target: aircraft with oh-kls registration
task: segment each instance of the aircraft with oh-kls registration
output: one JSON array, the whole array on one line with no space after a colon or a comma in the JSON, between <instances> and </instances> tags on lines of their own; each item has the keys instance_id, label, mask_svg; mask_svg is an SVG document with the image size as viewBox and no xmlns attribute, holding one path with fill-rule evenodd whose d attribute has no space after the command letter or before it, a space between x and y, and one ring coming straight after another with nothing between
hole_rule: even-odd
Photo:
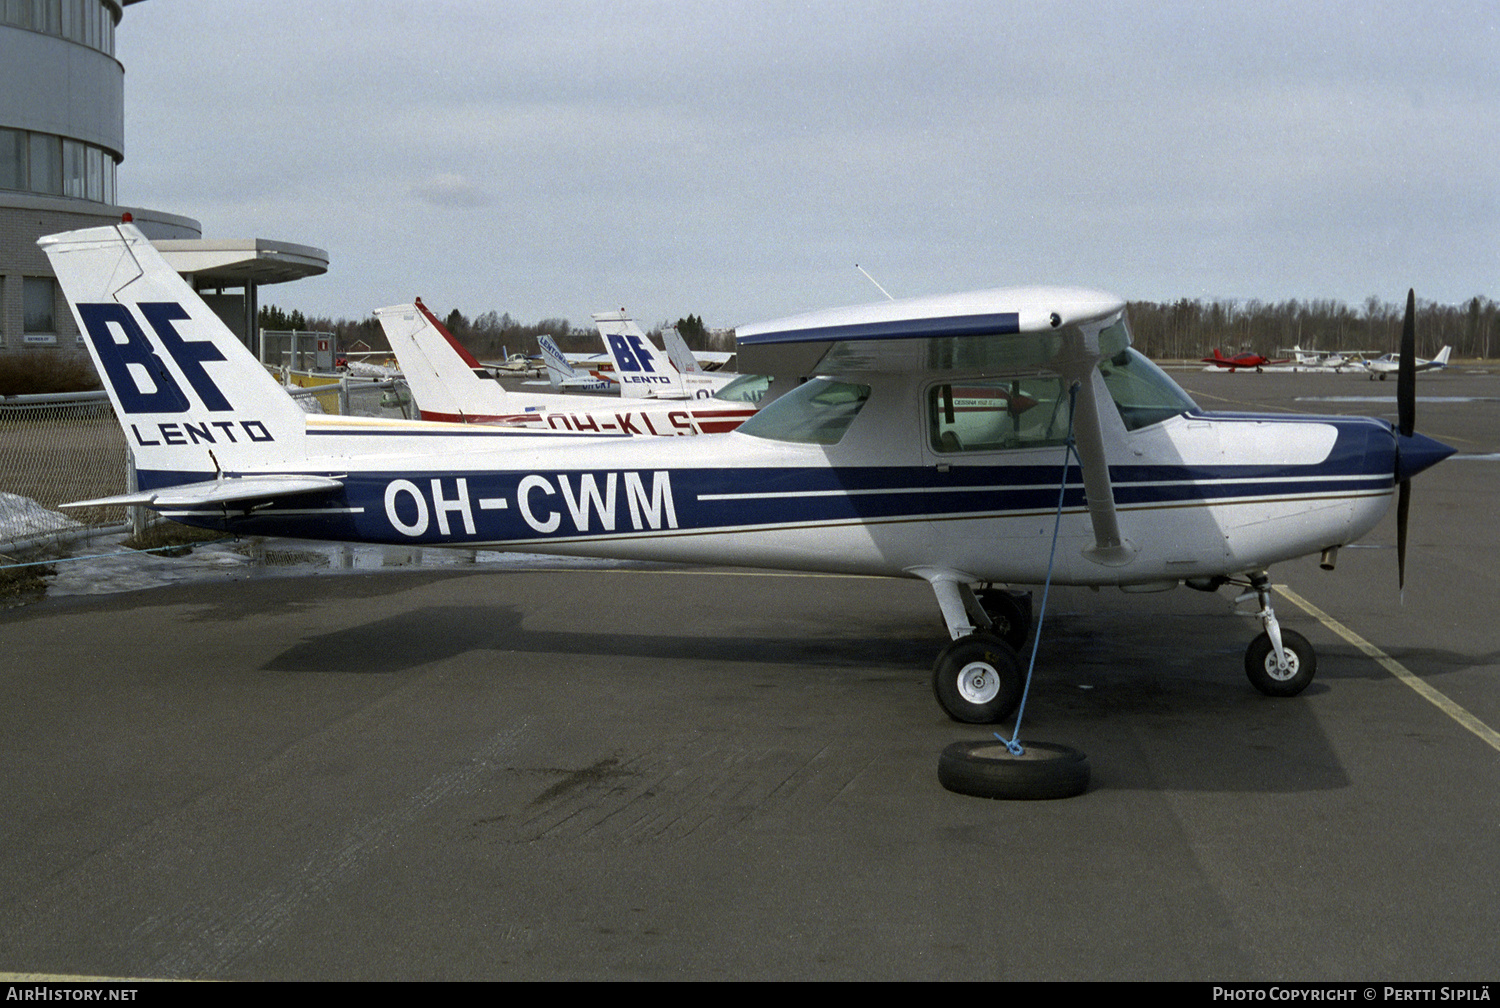
<instances>
[{"instance_id":1,"label":"aircraft with oh-kls registration","mask_svg":"<svg viewBox=\"0 0 1500 1008\"><path fill-rule=\"evenodd\" d=\"M933 683L940 706L957 721L992 722L1016 710L1025 680L1015 649L1030 631L1024 586L1051 583L1141 590L1239 585L1258 602L1263 631L1246 650L1246 673L1262 693L1292 696L1312 679L1316 659L1305 638L1280 626L1269 602L1269 566L1308 554L1332 554L1371 530L1398 496L1398 555L1404 557L1410 479L1453 450L1414 432L1410 373L1398 388L1399 424L1368 418L1205 413L1163 372L1131 347L1123 300L1105 293L1067 288L1019 288L881 302L739 328L740 370L773 376L767 403L735 432L687 438L581 436L578 431L370 421L322 426L301 411L132 224L52 235L40 241L66 293L135 456L139 490L106 500L146 506L180 522L252 535L536 552L917 578L931 585L951 639L936 660ZM1409 322L1403 360L1413 360Z\"/></svg>"},{"instance_id":2,"label":"aircraft with oh-kls registration","mask_svg":"<svg viewBox=\"0 0 1500 1008\"><path fill-rule=\"evenodd\" d=\"M742 385L749 398L707 398L688 402L509 391L492 378L480 377L483 367L418 298L413 303L381 308L375 311L423 419L476 424L525 425L580 433L650 435L693 435L731 431L756 412L757 389Z\"/></svg>"}]
</instances>

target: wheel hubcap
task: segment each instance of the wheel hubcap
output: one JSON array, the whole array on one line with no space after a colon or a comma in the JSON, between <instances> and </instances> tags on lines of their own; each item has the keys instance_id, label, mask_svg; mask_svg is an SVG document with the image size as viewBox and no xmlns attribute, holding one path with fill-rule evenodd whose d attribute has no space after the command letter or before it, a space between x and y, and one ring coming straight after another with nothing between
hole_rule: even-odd
<instances>
[{"instance_id":1,"label":"wheel hubcap","mask_svg":"<svg viewBox=\"0 0 1500 1008\"><path fill-rule=\"evenodd\" d=\"M1279 682L1287 681L1295 677L1299 668L1299 659L1296 653L1290 649L1283 647L1288 665L1284 669L1279 666L1274 649L1266 656L1265 667L1267 674L1270 678Z\"/></svg>"},{"instance_id":2,"label":"wheel hubcap","mask_svg":"<svg viewBox=\"0 0 1500 1008\"><path fill-rule=\"evenodd\" d=\"M958 692L965 701L974 704L985 704L995 699L1000 691L1000 677L994 667L984 662L973 662L963 667L958 676Z\"/></svg>"}]
</instances>

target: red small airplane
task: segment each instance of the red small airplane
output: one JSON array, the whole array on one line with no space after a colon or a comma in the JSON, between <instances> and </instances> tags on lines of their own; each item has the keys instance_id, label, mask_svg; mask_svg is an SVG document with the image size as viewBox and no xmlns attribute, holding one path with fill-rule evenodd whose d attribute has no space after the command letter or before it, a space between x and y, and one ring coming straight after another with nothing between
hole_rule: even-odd
<instances>
[{"instance_id":1,"label":"red small airplane","mask_svg":"<svg viewBox=\"0 0 1500 1008\"><path fill-rule=\"evenodd\" d=\"M1224 357L1219 349L1215 348L1211 357L1201 358L1202 362L1234 371L1241 368L1253 368L1260 370L1264 365L1283 364L1289 363L1290 359L1273 360L1254 353L1243 353L1231 358Z\"/></svg>"}]
</instances>

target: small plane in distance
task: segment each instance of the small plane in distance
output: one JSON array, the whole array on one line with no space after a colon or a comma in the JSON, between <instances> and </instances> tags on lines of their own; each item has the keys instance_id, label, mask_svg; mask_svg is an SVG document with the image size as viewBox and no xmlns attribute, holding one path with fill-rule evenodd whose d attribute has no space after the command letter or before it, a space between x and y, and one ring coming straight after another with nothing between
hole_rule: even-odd
<instances>
[{"instance_id":1,"label":"small plane in distance","mask_svg":"<svg viewBox=\"0 0 1500 1008\"><path fill-rule=\"evenodd\" d=\"M413 303L381 308L374 312L394 352L424 420L467 423L523 425L569 431L642 435L691 435L731 431L756 411L754 402L711 399L687 403L605 396L580 396L552 393L513 392L487 376L481 365L418 298Z\"/></svg>"},{"instance_id":2,"label":"small plane in distance","mask_svg":"<svg viewBox=\"0 0 1500 1008\"><path fill-rule=\"evenodd\" d=\"M1246 352L1231 358L1224 357L1219 349L1215 347L1212 356L1204 358L1201 361L1212 366L1208 370L1215 368L1226 369L1231 372L1243 369L1252 368L1260 372L1265 366L1289 363L1289 359L1282 359L1274 360L1255 353Z\"/></svg>"},{"instance_id":3,"label":"small plane in distance","mask_svg":"<svg viewBox=\"0 0 1500 1008\"><path fill-rule=\"evenodd\" d=\"M1370 374L1370 380L1385 380L1389 374L1399 373L1402 354L1389 354L1367 362L1366 366ZM1442 369L1447 367L1452 347L1444 345L1434 359L1426 360L1418 358L1413 361L1413 372Z\"/></svg>"},{"instance_id":4,"label":"small plane in distance","mask_svg":"<svg viewBox=\"0 0 1500 1008\"><path fill-rule=\"evenodd\" d=\"M1016 648L1031 630L1014 586L1057 584L1148 590L1237 586L1258 602L1262 631L1245 651L1244 669L1254 688L1273 696L1295 696L1313 680L1317 658L1306 638L1281 626L1270 604L1270 565L1311 554L1325 557L1371 531L1396 499L1398 571L1404 566L1410 480L1453 450L1414 431L1414 379L1408 362L1399 376L1397 425L1377 418L1204 412L1166 373L1132 348L1123 299L1075 288L1027 287L913 298L812 313L738 329L740 367L771 378L766 406L734 432L681 439L583 436L571 432L439 423L384 437L378 424L341 438L324 436L136 227L126 223L41 238L135 458L139 490L83 504L141 505L184 523L238 534L652 560L920 579L930 585L951 638L933 666L933 692L947 715L966 723L1003 721L1019 706L1025 679ZM1402 359L1413 360L1413 298L1409 295Z\"/></svg>"},{"instance_id":5,"label":"small plane in distance","mask_svg":"<svg viewBox=\"0 0 1500 1008\"><path fill-rule=\"evenodd\" d=\"M1369 351L1355 350L1331 351L1305 350L1298 345L1291 348L1278 348L1277 353L1287 353L1291 355L1291 364L1273 369L1282 371L1336 373L1363 373L1366 369L1365 357L1369 356Z\"/></svg>"},{"instance_id":6,"label":"small plane in distance","mask_svg":"<svg viewBox=\"0 0 1500 1008\"><path fill-rule=\"evenodd\" d=\"M563 351L546 334L540 334L537 339L551 386L560 392L573 391L603 391L618 390L619 384L595 372L578 370Z\"/></svg>"}]
</instances>

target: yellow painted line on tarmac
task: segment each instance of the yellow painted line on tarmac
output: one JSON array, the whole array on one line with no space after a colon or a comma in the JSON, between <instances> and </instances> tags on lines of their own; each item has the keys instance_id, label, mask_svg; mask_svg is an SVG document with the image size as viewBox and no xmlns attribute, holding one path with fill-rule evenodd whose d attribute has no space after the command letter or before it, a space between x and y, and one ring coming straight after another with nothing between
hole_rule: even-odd
<instances>
[{"instance_id":1,"label":"yellow painted line on tarmac","mask_svg":"<svg viewBox=\"0 0 1500 1008\"><path fill-rule=\"evenodd\" d=\"M1459 724L1496 750L1500 752L1500 734L1444 694L1428 684L1397 661L1284 585L1275 585L1277 592L1378 663L1398 679Z\"/></svg>"}]
</instances>

